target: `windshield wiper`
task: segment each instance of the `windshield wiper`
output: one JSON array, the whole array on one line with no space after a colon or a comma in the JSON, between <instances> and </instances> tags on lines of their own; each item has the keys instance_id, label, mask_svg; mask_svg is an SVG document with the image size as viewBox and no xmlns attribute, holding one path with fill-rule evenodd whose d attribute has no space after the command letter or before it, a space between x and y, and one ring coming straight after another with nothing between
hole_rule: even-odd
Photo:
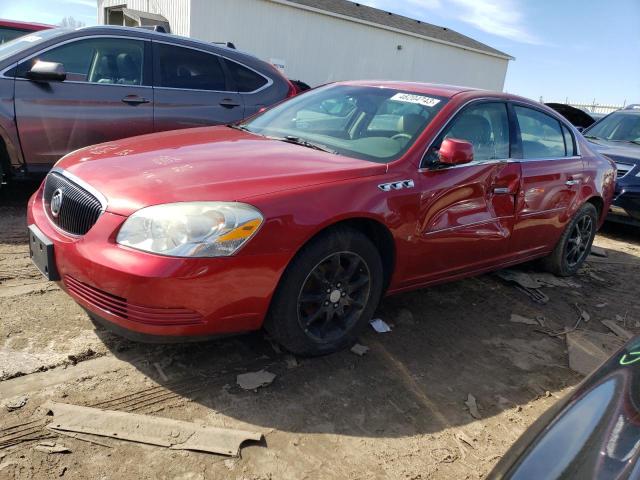
<instances>
[{"instance_id":1,"label":"windshield wiper","mask_svg":"<svg viewBox=\"0 0 640 480\"><path fill-rule=\"evenodd\" d=\"M229 124L228 127L231 128L238 130L252 132L245 125L237 124Z\"/></svg>"},{"instance_id":2,"label":"windshield wiper","mask_svg":"<svg viewBox=\"0 0 640 480\"><path fill-rule=\"evenodd\" d=\"M324 145L306 140L300 138L292 135L288 135L284 137L271 137L271 138L289 143L290 143L325 152L333 154L337 154L337 152Z\"/></svg>"}]
</instances>

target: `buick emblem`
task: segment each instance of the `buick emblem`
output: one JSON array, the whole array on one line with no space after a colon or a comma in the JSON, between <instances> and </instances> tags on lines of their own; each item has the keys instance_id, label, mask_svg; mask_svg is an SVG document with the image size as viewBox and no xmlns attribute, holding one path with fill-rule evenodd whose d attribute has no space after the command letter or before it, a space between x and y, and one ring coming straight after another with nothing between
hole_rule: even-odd
<instances>
[{"instance_id":1,"label":"buick emblem","mask_svg":"<svg viewBox=\"0 0 640 480\"><path fill-rule=\"evenodd\" d=\"M63 198L63 193L61 189L57 189L53 194L50 203L50 207L51 213L55 219L59 216L62 204Z\"/></svg>"}]
</instances>

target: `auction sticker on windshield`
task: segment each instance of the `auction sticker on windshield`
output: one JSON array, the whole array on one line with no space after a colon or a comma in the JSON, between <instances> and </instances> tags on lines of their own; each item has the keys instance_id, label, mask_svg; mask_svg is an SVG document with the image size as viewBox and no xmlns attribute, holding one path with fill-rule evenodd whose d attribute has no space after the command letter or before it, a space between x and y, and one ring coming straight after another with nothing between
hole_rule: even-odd
<instances>
[{"instance_id":1,"label":"auction sticker on windshield","mask_svg":"<svg viewBox=\"0 0 640 480\"><path fill-rule=\"evenodd\" d=\"M430 97L421 95L417 95L404 93L397 93L389 100L392 100L409 103L419 104L428 107L432 107L440 103L441 100Z\"/></svg>"}]
</instances>

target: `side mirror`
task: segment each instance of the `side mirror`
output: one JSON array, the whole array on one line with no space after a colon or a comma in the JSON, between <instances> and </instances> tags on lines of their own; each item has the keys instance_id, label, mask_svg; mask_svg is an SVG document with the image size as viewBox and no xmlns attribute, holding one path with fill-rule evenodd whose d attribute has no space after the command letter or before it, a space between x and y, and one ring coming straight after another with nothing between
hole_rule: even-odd
<instances>
[{"instance_id":1,"label":"side mirror","mask_svg":"<svg viewBox=\"0 0 640 480\"><path fill-rule=\"evenodd\" d=\"M61 63L41 61L37 61L27 73L26 71L26 75L30 80L39 81L64 81L66 78L66 73L62 64Z\"/></svg>"},{"instance_id":2,"label":"side mirror","mask_svg":"<svg viewBox=\"0 0 640 480\"><path fill-rule=\"evenodd\" d=\"M456 165L468 163L473 161L473 145L468 141L451 138L448 138L443 141L439 151L439 163L446 165Z\"/></svg>"}]
</instances>

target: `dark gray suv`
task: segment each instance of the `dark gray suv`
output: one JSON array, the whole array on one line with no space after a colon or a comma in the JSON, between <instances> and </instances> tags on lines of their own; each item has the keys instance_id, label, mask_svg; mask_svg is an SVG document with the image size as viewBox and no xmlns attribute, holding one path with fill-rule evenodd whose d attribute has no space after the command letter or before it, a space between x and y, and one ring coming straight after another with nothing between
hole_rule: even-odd
<instances>
[{"instance_id":1,"label":"dark gray suv","mask_svg":"<svg viewBox=\"0 0 640 480\"><path fill-rule=\"evenodd\" d=\"M295 94L293 85L271 65L252 56L226 47L141 29L107 26L98 26L69 31L58 29L36 32L0 46L0 178L39 176L47 172L58 159L70 151L89 145L152 132L235 122Z\"/></svg>"}]
</instances>

